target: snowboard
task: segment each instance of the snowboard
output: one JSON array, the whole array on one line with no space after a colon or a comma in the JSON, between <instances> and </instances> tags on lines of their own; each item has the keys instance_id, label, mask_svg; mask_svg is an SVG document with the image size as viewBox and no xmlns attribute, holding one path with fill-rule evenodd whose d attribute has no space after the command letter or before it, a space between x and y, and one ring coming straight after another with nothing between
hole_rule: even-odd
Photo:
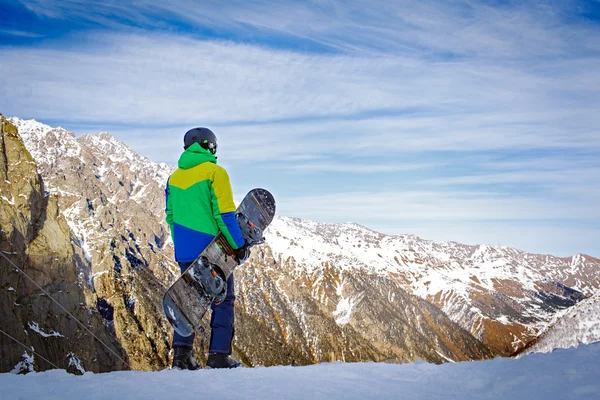
<instances>
[{"instance_id":1,"label":"snowboard","mask_svg":"<svg viewBox=\"0 0 600 400\"><path fill-rule=\"evenodd\" d=\"M216 305L223 300L226 294L227 284L227 279L238 265L234 252L223 234L219 233L180 277L171 286L163 296L163 309L169 322L179 334L186 337L191 335L200 325L204 315L214 301ZM245 197L236 210L236 218L247 245L251 247L264 243L263 231L270 224L274 217L276 207L274 198L271 193L264 189L253 189Z\"/></svg>"}]
</instances>

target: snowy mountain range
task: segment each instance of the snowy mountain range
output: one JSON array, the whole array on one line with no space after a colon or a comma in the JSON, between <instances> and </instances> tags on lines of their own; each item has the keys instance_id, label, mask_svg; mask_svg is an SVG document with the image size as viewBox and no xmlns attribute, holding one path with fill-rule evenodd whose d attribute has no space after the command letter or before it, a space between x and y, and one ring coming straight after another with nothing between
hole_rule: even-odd
<instances>
[{"instance_id":1,"label":"snowy mountain range","mask_svg":"<svg viewBox=\"0 0 600 400\"><path fill-rule=\"evenodd\" d=\"M583 254L567 258L531 254L504 247L472 246L451 242L434 243L411 235L386 236L355 224L329 224L278 216L266 232L267 243L255 251L244 267L236 270L237 297L235 354L248 365L299 364L339 360L410 361L419 358L434 362L469 360L515 354L533 341L557 315L600 289L600 260ZM77 259L81 284L94 294L86 296L85 306L102 316L134 369L161 369L168 364L171 329L163 318L159 302L165 287L178 275L168 229L164 221L164 184L175 167L155 163L138 155L107 132L79 137L61 128L53 128L35 121L10 118L34 160L50 197L55 198L61 213L73 233L75 248L86 256ZM198 352L205 350L209 332L199 333L196 344ZM60 329L35 320L40 331L59 333ZM34 332L24 323L24 331ZM47 341L62 339L50 336Z\"/></svg>"},{"instance_id":2,"label":"snowy mountain range","mask_svg":"<svg viewBox=\"0 0 600 400\"><path fill-rule=\"evenodd\" d=\"M505 247L472 246L451 242L437 243L409 235L387 236L355 224L325 224L280 216L270 227L268 244L281 260L291 260L293 273L318 276L324 264L334 265L338 271L356 274L367 273L391 279L407 292L432 302L463 327L500 354L509 355L517 351L537 335L558 311L573 305L600 287L600 260L579 254L567 259L544 255L536 255ZM341 305L348 307L351 303L344 301ZM350 313L345 311L346 319Z\"/></svg>"}]
</instances>

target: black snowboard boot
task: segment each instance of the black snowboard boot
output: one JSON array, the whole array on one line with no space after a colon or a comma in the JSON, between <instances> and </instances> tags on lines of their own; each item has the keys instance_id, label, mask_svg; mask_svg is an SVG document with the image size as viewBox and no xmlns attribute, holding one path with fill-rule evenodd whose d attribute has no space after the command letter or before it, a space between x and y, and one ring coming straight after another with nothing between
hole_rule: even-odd
<instances>
[{"instance_id":1,"label":"black snowboard boot","mask_svg":"<svg viewBox=\"0 0 600 400\"><path fill-rule=\"evenodd\" d=\"M228 355L224 354L212 353L214 354L209 354L207 362L206 368L236 368L241 366L241 362L236 360L232 358Z\"/></svg>"},{"instance_id":2,"label":"black snowboard boot","mask_svg":"<svg viewBox=\"0 0 600 400\"><path fill-rule=\"evenodd\" d=\"M173 369L188 370L196 370L202 367L195 359L194 356L193 348L189 347L181 347L173 347L174 353L172 367Z\"/></svg>"}]
</instances>

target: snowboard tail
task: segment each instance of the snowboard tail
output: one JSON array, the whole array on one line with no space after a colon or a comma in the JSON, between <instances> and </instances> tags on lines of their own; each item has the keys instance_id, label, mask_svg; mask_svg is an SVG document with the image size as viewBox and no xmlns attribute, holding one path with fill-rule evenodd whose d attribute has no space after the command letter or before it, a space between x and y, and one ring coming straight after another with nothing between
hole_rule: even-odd
<instances>
[{"instance_id":1,"label":"snowboard tail","mask_svg":"<svg viewBox=\"0 0 600 400\"><path fill-rule=\"evenodd\" d=\"M163 298L163 309L168 321L179 334L186 337L191 335L200 325L202 318L213 302L217 305L224 299L227 287L226 283L229 276L238 265L235 253L222 233L219 233L173 285L168 289ZM252 189L242 201L236 211L236 219L239 225L247 245L251 247L264 243L263 232L274 218L276 207L274 198L271 193L264 189Z\"/></svg>"}]
</instances>

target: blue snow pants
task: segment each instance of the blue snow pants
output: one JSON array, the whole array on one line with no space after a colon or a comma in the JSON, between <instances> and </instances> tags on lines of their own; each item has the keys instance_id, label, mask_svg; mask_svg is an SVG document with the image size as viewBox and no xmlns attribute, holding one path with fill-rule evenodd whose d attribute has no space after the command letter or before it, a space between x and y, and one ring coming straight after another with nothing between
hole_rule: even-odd
<instances>
[{"instance_id":1,"label":"blue snow pants","mask_svg":"<svg viewBox=\"0 0 600 400\"><path fill-rule=\"evenodd\" d=\"M213 303L211 306L212 312L210 324L211 328L211 335L209 353L231 354L234 331L234 304L235 300L234 289L234 278L232 273L227 280L227 291L225 299L221 304L217 306ZM179 346L192 347L195 335L193 334L188 337L184 337L175 332L173 339L172 347ZM192 263L188 262L179 264L182 274Z\"/></svg>"}]
</instances>

